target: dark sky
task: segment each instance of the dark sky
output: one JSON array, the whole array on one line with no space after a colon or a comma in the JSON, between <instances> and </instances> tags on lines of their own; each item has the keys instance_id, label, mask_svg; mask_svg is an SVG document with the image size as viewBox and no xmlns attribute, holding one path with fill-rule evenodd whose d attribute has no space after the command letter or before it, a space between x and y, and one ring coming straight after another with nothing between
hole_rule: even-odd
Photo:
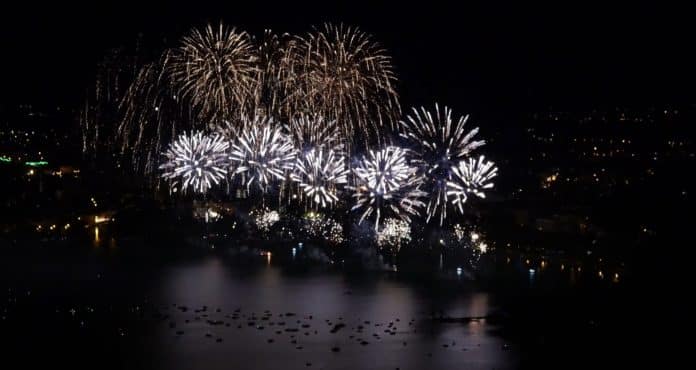
<instances>
[{"instance_id":1,"label":"dark sky","mask_svg":"<svg viewBox=\"0 0 696 370\"><path fill-rule=\"evenodd\" d=\"M693 54L695 27L690 11L666 5L635 2L605 4L588 2L518 3L514 5L493 1L476 3L463 1L446 4L426 0L406 6L403 2L327 1L323 3L303 4L288 1L278 4L268 1L243 2L228 0L214 6L198 1L177 2L164 5L145 5L127 2L96 2L92 5L46 5L25 3L18 9L3 8L0 21L3 76L0 87L4 104L28 103L41 104L74 104L93 77L95 64L108 48L133 44L139 32L154 40L161 37L176 38L191 27L221 20L258 34L266 27L278 31L301 32L325 21L354 24L371 33L391 51L402 83L400 90L405 104L429 104L436 99L466 111L497 111L535 109L551 106L583 109L599 105L670 103L696 102L696 58Z\"/></svg>"}]
</instances>

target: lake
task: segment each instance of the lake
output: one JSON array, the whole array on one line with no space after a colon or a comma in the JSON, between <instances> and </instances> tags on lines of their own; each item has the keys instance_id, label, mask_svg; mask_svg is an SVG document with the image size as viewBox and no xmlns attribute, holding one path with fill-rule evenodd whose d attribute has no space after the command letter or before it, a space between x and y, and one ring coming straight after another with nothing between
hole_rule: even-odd
<instances>
[{"instance_id":1,"label":"lake","mask_svg":"<svg viewBox=\"0 0 696 370\"><path fill-rule=\"evenodd\" d=\"M292 252L275 248L272 253L241 259L222 248L214 250L177 245L156 247L143 240L105 240L97 246L81 241L52 244L6 246L1 252L2 333L6 358L19 361L26 367L181 369L501 369L552 367L559 368L590 366L600 359L603 364L620 363L622 350L630 349L626 327L632 327L625 314L627 290L620 281L572 277L560 269L530 273L526 269L495 267L485 280L445 278L441 275L415 276L406 273L346 271L336 264L324 267L295 263L286 255Z\"/></svg>"}]
</instances>

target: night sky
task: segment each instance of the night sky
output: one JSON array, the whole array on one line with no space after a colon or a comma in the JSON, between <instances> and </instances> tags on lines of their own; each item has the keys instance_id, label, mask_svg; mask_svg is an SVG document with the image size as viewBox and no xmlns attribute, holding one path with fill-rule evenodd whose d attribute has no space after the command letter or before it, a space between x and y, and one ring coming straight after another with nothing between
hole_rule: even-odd
<instances>
[{"instance_id":1,"label":"night sky","mask_svg":"<svg viewBox=\"0 0 696 370\"><path fill-rule=\"evenodd\" d=\"M692 52L695 26L686 10L663 5L628 3L608 6L586 2L530 5L526 2L515 5L498 2L474 3L458 6L427 1L413 6L382 2L378 5L353 1L298 5L285 3L224 1L217 5L189 1L161 6L116 2L79 6L23 4L20 9L4 9L0 23L2 50L2 102L7 105L23 103L74 106L93 79L96 64L108 49L123 45L132 46L141 32L149 40L175 40L191 27L222 20L257 35L266 27L279 32L303 32L324 21L342 22L355 25L372 34L391 52L401 81L400 92L404 106L427 104L437 100L468 112L486 114L554 108L561 109L588 109L604 106L691 103L695 100L696 60Z\"/></svg>"}]
</instances>

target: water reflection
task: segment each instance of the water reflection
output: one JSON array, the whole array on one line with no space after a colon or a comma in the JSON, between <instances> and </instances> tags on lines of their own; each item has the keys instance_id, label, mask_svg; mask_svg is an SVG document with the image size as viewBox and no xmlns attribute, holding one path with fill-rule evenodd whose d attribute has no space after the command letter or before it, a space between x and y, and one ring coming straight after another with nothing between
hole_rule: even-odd
<instances>
[{"instance_id":1,"label":"water reflection","mask_svg":"<svg viewBox=\"0 0 696 370\"><path fill-rule=\"evenodd\" d=\"M100 239L99 232L99 228L100 227L96 226L94 228L94 243L93 241L94 246L99 246L101 241Z\"/></svg>"},{"instance_id":2,"label":"water reflection","mask_svg":"<svg viewBox=\"0 0 696 370\"><path fill-rule=\"evenodd\" d=\"M495 327L483 321L472 323L438 323L429 319L433 313L450 317L485 317L495 309L489 294L484 292L449 292L444 289L416 285L386 277L353 276L330 272L297 275L273 265L252 269L235 266L221 257L211 257L198 262L190 262L165 269L162 279L151 287L160 301L193 308L205 305L216 309L220 307L222 320L231 321L223 316L240 308L240 318L230 326L209 327L204 320L196 321L192 314L178 313L174 319L181 322L187 318L192 321L185 327L186 335L176 336L167 328L161 328L154 341L158 345L153 349L157 358L166 359L163 368L172 369L203 366L208 369L228 369L231 362L251 364L257 369L306 368L307 361L317 368L397 368L405 369L440 368L513 368L515 363L514 353L503 350L505 341L493 334ZM271 318L263 323L264 329L248 326L246 320L252 316L260 317L267 311ZM296 320L311 326L298 332L293 339L283 328L299 325ZM332 334L326 320L344 323L347 328ZM206 333L224 339L224 345L217 345L211 340L206 341ZM277 334L277 321L287 322ZM370 344L363 345L356 340L359 336ZM296 313L291 317L278 316L288 312ZM330 350L335 347L340 348L340 355ZM365 328L361 333L356 331L359 324ZM394 334L385 331L393 326Z\"/></svg>"}]
</instances>

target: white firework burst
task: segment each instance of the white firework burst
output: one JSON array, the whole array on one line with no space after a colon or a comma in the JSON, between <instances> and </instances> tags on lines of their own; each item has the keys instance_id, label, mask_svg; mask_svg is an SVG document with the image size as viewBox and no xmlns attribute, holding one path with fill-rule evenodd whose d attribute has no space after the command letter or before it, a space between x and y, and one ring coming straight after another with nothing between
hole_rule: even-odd
<instances>
[{"instance_id":1,"label":"white firework burst","mask_svg":"<svg viewBox=\"0 0 696 370\"><path fill-rule=\"evenodd\" d=\"M170 182L172 191L179 191L186 192L190 187L194 192L205 193L210 189L213 184L217 184L227 176L227 151L230 144L221 136L216 134L211 136L205 135L201 132L196 132L191 134L182 134L174 141L164 153L166 160L159 168L163 171L162 177Z\"/></svg>"},{"instance_id":2,"label":"white firework burst","mask_svg":"<svg viewBox=\"0 0 696 370\"><path fill-rule=\"evenodd\" d=\"M462 116L455 120L452 119L452 110L446 107L442 111L436 103L434 114L422 107L418 110L413 108L412 113L399 123L401 132L400 136L406 140L412 148L413 161L425 176L426 182L426 187L430 194L426 209L428 223L434 217L438 217L441 226L447 216L448 198L447 183L451 181L454 168L462 161L468 158L473 151L485 144L484 140L473 140L479 131L478 127L468 131L465 126L469 116Z\"/></svg>"},{"instance_id":3,"label":"white firework burst","mask_svg":"<svg viewBox=\"0 0 696 370\"><path fill-rule=\"evenodd\" d=\"M339 186L343 186L347 183L349 170L345 164L345 160L343 156L330 149L326 149L320 147L317 149L312 149L305 153L299 155L296 162L294 171L290 176L291 180L295 181L303 193L313 206L318 206L322 208L329 206L338 201L337 192Z\"/></svg>"},{"instance_id":4,"label":"white firework burst","mask_svg":"<svg viewBox=\"0 0 696 370\"><path fill-rule=\"evenodd\" d=\"M296 152L288 135L284 133L280 125L275 125L271 119L256 116L251 122L247 121L244 127L232 143L229 157L232 175L240 175L248 191L252 184L256 184L261 191L265 192L270 184L276 180L285 180L287 172L293 169Z\"/></svg>"},{"instance_id":5,"label":"white firework burst","mask_svg":"<svg viewBox=\"0 0 696 370\"><path fill-rule=\"evenodd\" d=\"M401 148L391 146L378 151L370 150L368 155L363 158L354 170L357 180L357 186L353 187L356 203L351 209L363 211L358 223L374 214L375 220L375 230L379 230L379 222L383 212L391 212L397 217L410 223L410 215L417 215L424 204L420 199L427 194L419 189L422 180L420 176L416 175L416 169L408 165L406 158L406 151Z\"/></svg>"},{"instance_id":6,"label":"white firework burst","mask_svg":"<svg viewBox=\"0 0 696 370\"><path fill-rule=\"evenodd\" d=\"M460 162L458 166L453 169L453 180L447 183L447 195L451 200L452 204L458 209L460 213L463 213L463 204L468 200L468 194L472 194L481 198L485 198L485 190L493 188L494 184L491 181L497 174L498 169L492 161L487 161L483 155L478 158L473 158Z\"/></svg>"}]
</instances>

